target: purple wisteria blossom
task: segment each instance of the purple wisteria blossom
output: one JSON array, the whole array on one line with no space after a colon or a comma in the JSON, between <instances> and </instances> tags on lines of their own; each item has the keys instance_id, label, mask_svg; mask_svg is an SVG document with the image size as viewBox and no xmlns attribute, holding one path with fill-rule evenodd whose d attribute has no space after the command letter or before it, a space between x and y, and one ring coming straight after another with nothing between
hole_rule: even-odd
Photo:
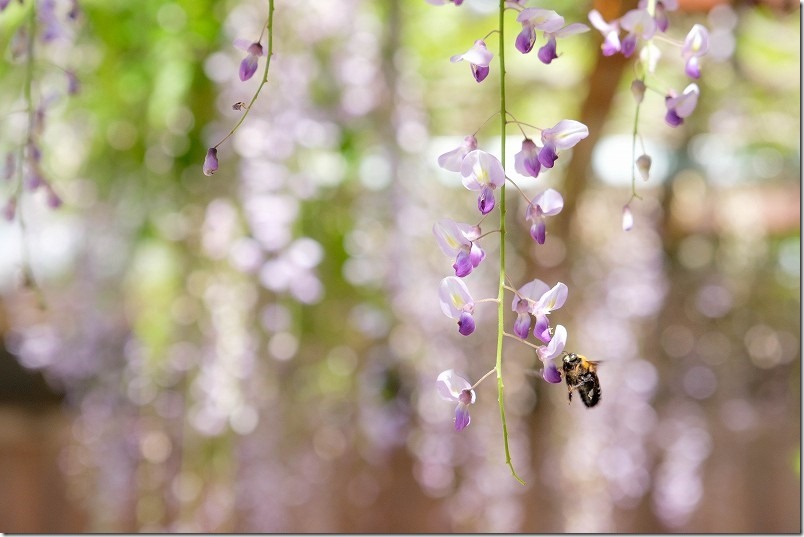
<instances>
[{"instance_id":1,"label":"purple wisteria blossom","mask_svg":"<svg viewBox=\"0 0 804 537\"><path fill-rule=\"evenodd\" d=\"M447 4L452 3L456 6L460 6L463 2L463 0L426 0L429 4L434 5L443 5Z\"/></svg>"},{"instance_id":2,"label":"purple wisteria blossom","mask_svg":"<svg viewBox=\"0 0 804 537\"><path fill-rule=\"evenodd\" d=\"M263 46L258 42L252 42L242 39L236 39L234 42L234 46L247 52L246 56L241 62L239 68L239 77L241 81L247 81L253 76L257 69L259 57L263 56Z\"/></svg>"},{"instance_id":3,"label":"purple wisteria blossom","mask_svg":"<svg viewBox=\"0 0 804 537\"><path fill-rule=\"evenodd\" d=\"M544 244L546 237L546 216L553 216L561 212L563 208L563 199L560 193L553 189L548 189L533 199L526 212L526 220L531 222L530 234L535 241L539 244Z\"/></svg>"},{"instance_id":4,"label":"purple wisteria blossom","mask_svg":"<svg viewBox=\"0 0 804 537\"><path fill-rule=\"evenodd\" d=\"M473 150L464 157L461 165L462 183L467 189L480 192L478 199L478 208L482 215L488 214L495 206L494 190L505 184L505 173L499 160L491 154L481 150Z\"/></svg>"},{"instance_id":5,"label":"purple wisteria blossom","mask_svg":"<svg viewBox=\"0 0 804 537\"><path fill-rule=\"evenodd\" d=\"M675 127L681 125L684 119L693 113L696 107L700 91L696 83L692 83L686 87L680 96L675 93L672 89L665 98L665 103L667 111L665 118L666 122L671 126Z\"/></svg>"},{"instance_id":6,"label":"purple wisteria blossom","mask_svg":"<svg viewBox=\"0 0 804 537\"><path fill-rule=\"evenodd\" d=\"M433 232L440 248L447 256L455 257L456 261L453 265L456 276L463 277L471 273L485 257L484 251L474 242L480 235L480 227L468 224L455 222L446 218L438 221L433 227Z\"/></svg>"},{"instance_id":7,"label":"purple wisteria blossom","mask_svg":"<svg viewBox=\"0 0 804 537\"><path fill-rule=\"evenodd\" d=\"M208 176L213 175L218 169L217 148L209 148L205 157L203 168L203 173Z\"/></svg>"},{"instance_id":8,"label":"purple wisteria blossom","mask_svg":"<svg viewBox=\"0 0 804 537\"><path fill-rule=\"evenodd\" d=\"M493 53L489 52L483 40L476 40L474 44L466 53L455 55L450 58L451 62L467 61L470 65L473 76L477 82L481 82L489 75L489 66L493 57Z\"/></svg>"},{"instance_id":9,"label":"purple wisteria blossom","mask_svg":"<svg viewBox=\"0 0 804 537\"><path fill-rule=\"evenodd\" d=\"M676 10L678 8L678 4L677 0L656 0L654 19L656 23L658 30L665 33L669 25L669 20L667 16L667 12ZM639 9L647 9L648 5L648 0L640 0L638 6Z\"/></svg>"},{"instance_id":10,"label":"purple wisteria blossom","mask_svg":"<svg viewBox=\"0 0 804 537\"><path fill-rule=\"evenodd\" d=\"M440 167L449 171L459 172L461 168L461 164L465 156L470 152L477 149L477 140L474 135L469 135L464 138L464 142L458 147L448 152L443 154L438 157L438 163Z\"/></svg>"},{"instance_id":11,"label":"purple wisteria blossom","mask_svg":"<svg viewBox=\"0 0 804 537\"><path fill-rule=\"evenodd\" d=\"M603 56L611 56L621 51L621 43L619 37L619 20L615 20L609 23L605 21L599 11L594 9L589 12L588 17L591 24L603 35L604 41L601 46Z\"/></svg>"},{"instance_id":12,"label":"purple wisteria blossom","mask_svg":"<svg viewBox=\"0 0 804 537\"><path fill-rule=\"evenodd\" d=\"M475 322L472 315L474 311L474 302L464 282L460 279L450 275L442 280L439 289L439 298L442 311L447 317L458 320L459 333L466 336L470 335L475 330Z\"/></svg>"},{"instance_id":13,"label":"purple wisteria blossom","mask_svg":"<svg viewBox=\"0 0 804 537\"><path fill-rule=\"evenodd\" d=\"M534 280L522 286L517 292L512 303L512 310L518 314L514 326L514 333L522 339L526 339L531 326L531 316L535 317L536 321L533 332L535 337L545 343L549 343L551 339L551 332L547 316L553 311L562 307L567 298L568 290L567 286L560 282L552 288L539 279Z\"/></svg>"},{"instance_id":14,"label":"purple wisteria blossom","mask_svg":"<svg viewBox=\"0 0 804 537\"><path fill-rule=\"evenodd\" d=\"M557 325L550 341L546 346L542 346L537 349L537 356L543 364L544 368L542 373L544 380L550 383L561 383L561 375L552 360L561 355L565 347L567 336L566 328L562 325Z\"/></svg>"},{"instance_id":15,"label":"purple wisteria blossom","mask_svg":"<svg viewBox=\"0 0 804 537\"><path fill-rule=\"evenodd\" d=\"M628 33L621 43L621 51L625 57L630 57L636 49L638 39L647 40L651 39L657 30L657 24L653 17L645 9L635 9L627 12L620 20L619 26Z\"/></svg>"},{"instance_id":16,"label":"purple wisteria blossom","mask_svg":"<svg viewBox=\"0 0 804 537\"><path fill-rule=\"evenodd\" d=\"M555 32L562 28L564 24L564 18L554 11L540 8L526 8L521 11L517 17L517 22L521 23L522 29L518 35L515 42L515 46L521 53L525 54L530 52L535 44L537 35L537 31L550 32Z\"/></svg>"},{"instance_id":17,"label":"purple wisteria blossom","mask_svg":"<svg viewBox=\"0 0 804 537\"><path fill-rule=\"evenodd\" d=\"M564 27L564 18L554 11L540 8L525 8L519 14L516 20L522 24L522 29L516 38L515 47L524 54L529 53L535 44L537 36L537 31L542 31L547 41L539 50L537 55L543 63L550 64L552 60L558 57L556 39L590 30L586 25L579 23L574 23Z\"/></svg>"},{"instance_id":18,"label":"purple wisteria blossom","mask_svg":"<svg viewBox=\"0 0 804 537\"><path fill-rule=\"evenodd\" d=\"M558 157L557 151L564 150L574 147L580 141L588 136L589 132L587 126L575 120L562 120L553 127L542 131L541 139L543 146L539 154L539 160L544 168L552 168L555 161Z\"/></svg>"},{"instance_id":19,"label":"purple wisteria blossom","mask_svg":"<svg viewBox=\"0 0 804 537\"><path fill-rule=\"evenodd\" d=\"M521 150L515 156L515 170L523 176L538 177L541 168L541 164L538 159L539 150L535 143L531 139L525 138L522 143Z\"/></svg>"},{"instance_id":20,"label":"purple wisteria blossom","mask_svg":"<svg viewBox=\"0 0 804 537\"><path fill-rule=\"evenodd\" d=\"M437 390L442 399L449 401L457 401L455 416L455 428L457 432L468 426L470 422L469 405L473 404L476 400L476 395L470 383L465 379L455 374L454 370L450 369L439 374L436 383Z\"/></svg>"},{"instance_id":21,"label":"purple wisteria blossom","mask_svg":"<svg viewBox=\"0 0 804 537\"><path fill-rule=\"evenodd\" d=\"M700 69L699 58L703 56L708 52L709 46L709 37L707 29L703 26L695 23L687 35L682 50L682 56L685 61L685 73L691 78L698 79L700 76Z\"/></svg>"}]
</instances>

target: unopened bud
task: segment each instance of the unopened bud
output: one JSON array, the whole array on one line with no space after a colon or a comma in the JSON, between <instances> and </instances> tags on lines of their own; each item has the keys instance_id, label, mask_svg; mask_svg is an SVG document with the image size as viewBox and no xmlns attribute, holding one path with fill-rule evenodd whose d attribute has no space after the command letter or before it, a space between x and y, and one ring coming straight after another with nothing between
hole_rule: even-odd
<instances>
[{"instance_id":1,"label":"unopened bud","mask_svg":"<svg viewBox=\"0 0 804 537\"><path fill-rule=\"evenodd\" d=\"M637 158L636 162L637 168L643 180L646 181L649 179L649 174L652 161L650 155L644 154Z\"/></svg>"},{"instance_id":2,"label":"unopened bud","mask_svg":"<svg viewBox=\"0 0 804 537\"><path fill-rule=\"evenodd\" d=\"M631 90L637 103L639 104L643 101L646 87L643 81L639 79L635 79L631 85Z\"/></svg>"},{"instance_id":3,"label":"unopened bud","mask_svg":"<svg viewBox=\"0 0 804 537\"><path fill-rule=\"evenodd\" d=\"M213 175L218 169L217 149L213 147L208 149L204 162L203 167L203 173L208 176Z\"/></svg>"},{"instance_id":4,"label":"unopened bud","mask_svg":"<svg viewBox=\"0 0 804 537\"><path fill-rule=\"evenodd\" d=\"M629 205L623 206L622 217L622 227L624 231L628 231L632 229L634 222L632 213L630 209Z\"/></svg>"},{"instance_id":5,"label":"unopened bud","mask_svg":"<svg viewBox=\"0 0 804 537\"><path fill-rule=\"evenodd\" d=\"M232 109L238 111L244 110L246 107L246 103L245 103L241 101L237 102L232 105Z\"/></svg>"}]
</instances>

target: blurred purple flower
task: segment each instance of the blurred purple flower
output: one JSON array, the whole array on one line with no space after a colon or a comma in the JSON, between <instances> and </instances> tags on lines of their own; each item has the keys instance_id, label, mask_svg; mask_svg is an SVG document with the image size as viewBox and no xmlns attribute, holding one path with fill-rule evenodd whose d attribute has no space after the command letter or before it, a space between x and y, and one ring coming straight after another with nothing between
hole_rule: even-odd
<instances>
[{"instance_id":1,"label":"blurred purple flower","mask_svg":"<svg viewBox=\"0 0 804 537\"><path fill-rule=\"evenodd\" d=\"M652 161L650 156L646 154L642 154L637 158L636 162L637 168L642 179L646 181L649 179L649 174Z\"/></svg>"},{"instance_id":2,"label":"blurred purple flower","mask_svg":"<svg viewBox=\"0 0 804 537\"><path fill-rule=\"evenodd\" d=\"M680 96L676 95L675 91L671 90L665 98L665 103L667 111L665 118L666 122L671 126L675 127L681 125L684 119L692 114L696 107L700 91L696 83L692 83L686 87Z\"/></svg>"},{"instance_id":3,"label":"blurred purple flower","mask_svg":"<svg viewBox=\"0 0 804 537\"><path fill-rule=\"evenodd\" d=\"M469 405L473 404L476 400L476 395L470 383L465 379L455 374L454 370L450 369L439 374L436 383L437 390L442 399L449 401L457 401L455 416L455 428L457 432L468 426L470 422Z\"/></svg>"},{"instance_id":4,"label":"blurred purple flower","mask_svg":"<svg viewBox=\"0 0 804 537\"><path fill-rule=\"evenodd\" d=\"M622 41L621 50L625 57L630 57L636 49L638 39L647 40L651 39L657 30L657 26L655 21L645 9L634 9L627 12L620 20L620 26L628 33Z\"/></svg>"},{"instance_id":5,"label":"blurred purple flower","mask_svg":"<svg viewBox=\"0 0 804 537\"><path fill-rule=\"evenodd\" d=\"M657 0L655 8L654 19L656 23L658 30L665 33L669 25L669 21L667 16L667 12L676 10L678 6L677 0ZM639 9L647 9L648 0L640 0L638 6Z\"/></svg>"},{"instance_id":6,"label":"blurred purple flower","mask_svg":"<svg viewBox=\"0 0 804 537\"><path fill-rule=\"evenodd\" d=\"M707 29L703 26L699 24L695 24L687 35L682 50L682 56L685 61L685 73L691 78L698 79L700 76L700 69L699 58L703 56L708 52L709 46L709 37Z\"/></svg>"},{"instance_id":7,"label":"blurred purple flower","mask_svg":"<svg viewBox=\"0 0 804 537\"><path fill-rule=\"evenodd\" d=\"M622 212L622 227L623 231L628 231L632 229L634 222L633 215L629 205L624 205Z\"/></svg>"},{"instance_id":8,"label":"blurred purple flower","mask_svg":"<svg viewBox=\"0 0 804 537\"><path fill-rule=\"evenodd\" d=\"M495 206L494 190L505 183L505 173L499 160L491 154L481 150L473 150L464 157L461 166L462 182L467 189L480 192L478 199L478 208L482 215L488 214Z\"/></svg>"},{"instance_id":9,"label":"blurred purple flower","mask_svg":"<svg viewBox=\"0 0 804 537\"><path fill-rule=\"evenodd\" d=\"M246 57L241 61L239 69L239 76L241 81L247 81L253 76L257 69L259 57L263 56L263 48L259 42L252 42L242 39L236 39L234 42L234 46L247 52Z\"/></svg>"},{"instance_id":10,"label":"blurred purple flower","mask_svg":"<svg viewBox=\"0 0 804 537\"><path fill-rule=\"evenodd\" d=\"M494 55L487 50L486 43L482 40L476 40L473 46L465 53L452 56L449 61L454 62L466 61L470 64L473 76L477 82L482 82L487 76L489 72L489 65Z\"/></svg>"},{"instance_id":11,"label":"blurred purple flower","mask_svg":"<svg viewBox=\"0 0 804 537\"><path fill-rule=\"evenodd\" d=\"M588 18L590 22L604 37L604 41L600 47L604 56L612 56L621 50L621 43L619 37L619 20L615 20L609 23L604 20L601 13L594 9L589 12Z\"/></svg>"}]
</instances>

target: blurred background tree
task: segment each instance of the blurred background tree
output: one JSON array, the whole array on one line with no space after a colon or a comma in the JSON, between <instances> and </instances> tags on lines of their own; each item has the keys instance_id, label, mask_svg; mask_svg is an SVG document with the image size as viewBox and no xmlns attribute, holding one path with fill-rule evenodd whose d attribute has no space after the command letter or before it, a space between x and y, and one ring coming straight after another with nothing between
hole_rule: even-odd
<instances>
[{"instance_id":1,"label":"blurred background tree","mask_svg":"<svg viewBox=\"0 0 804 537\"><path fill-rule=\"evenodd\" d=\"M41 137L43 172L65 203L55 211L36 194L21 197L20 219L0 222L1 431L0 527L3 531L444 532L800 532L801 341L800 334L800 7L786 2L681 1L670 31L705 23L711 36L697 113L676 130L663 124L663 102L646 102L641 124L654 161L651 181L640 185L633 231L621 231L620 212L630 193L631 63L600 56L596 31L561 42L564 55L549 68L513 52L509 67L509 100L518 117L546 125L571 116L589 125L591 136L536 183L561 189L567 202L544 247L512 234L509 270L513 278L566 282L572 291L559 320L569 329L571 349L602 361L603 402L592 410L566 403L566 392L528 374L538 362L526 348L506 347L506 387L512 455L528 486L518 485L505 467L495 389L481 384L471 427L457 434L450 424L453 408L436 398L434 379L449 367L477 379L494 364L491 313L480 310L472 339L460 337L438 308L437 283L451 268L430 234L433 222L445 216L469 219L475 210L456 177L436 167L436 156L457 144L498 108L495 86L471 81L466 66L447 61L492 28L496 1L468 0L459 9L416 1L277 1L270 80L245 124L219 153L220 170L211 178L200 173L203 154L238 120L231 104L247 100L259 81L236 78L242 52L230 45L235 38L256 39L266 15L266 2L245 0L83 0L74 35L38 47L31 94L41 101L60 83L58 66L76 71L81 91L50 106ZM0 16L0 45L7 53L0 67L0 150L14 153L20 143L27 62L12 54L30 5L13 3ZM550 5L571 21L584 21L594 3L559 0ZM493 267L482 265L475 277L477 296L492 296ZM629 3L601 2L597 9L621 13ZM38 287L22 285L27 260ZM512 215L525 213L518 197L509 194ZM0 192L5 202L14 187L8 180ZM512 140L509 163L521 142Z\"/></svg>"}]
</instances>

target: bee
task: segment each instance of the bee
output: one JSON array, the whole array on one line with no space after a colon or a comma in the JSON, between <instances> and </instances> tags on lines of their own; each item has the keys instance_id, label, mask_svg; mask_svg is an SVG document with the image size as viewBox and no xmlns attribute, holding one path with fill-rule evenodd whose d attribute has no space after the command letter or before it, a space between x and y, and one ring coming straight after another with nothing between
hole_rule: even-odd
<instances>
[{"instance_id":1,"label":"bee","mask_svg":"<svg viewBox=\"0 0 804 537\"><path fill-rule=\"evenodd\" d=\"M567 385L569 402L571 403L573 391L577 390L584 405L590 408L598 404L601 398L601 390L600 383L597 373L597 368L600 362L591 361L581 355L573 353L564 353L563 358L563 368L565 380Z\"/></svg>"}]
</instances>

